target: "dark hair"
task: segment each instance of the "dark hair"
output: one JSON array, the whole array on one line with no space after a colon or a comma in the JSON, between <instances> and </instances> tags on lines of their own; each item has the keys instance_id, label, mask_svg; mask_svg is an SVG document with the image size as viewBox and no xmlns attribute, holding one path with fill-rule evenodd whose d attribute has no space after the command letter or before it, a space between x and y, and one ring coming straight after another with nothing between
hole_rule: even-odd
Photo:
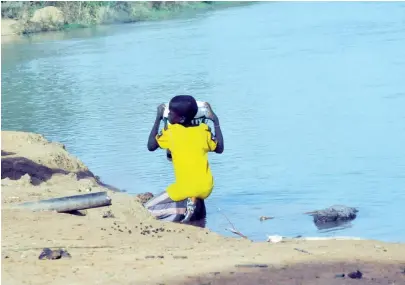
<instances>
[{"instance_id":1,"label":"dark hair","mask_svg":"<svg viewBox=\"0 0 405 285\"><path fill-rule=\"evenodd\" d=\"M176 114L180 116L185 118L185 123L191 123L198 111L198 106L196 101L195 98L189 95L179 95L172 98L169 104L169 109L173 110Z\"/></svg>"}]
</instances>

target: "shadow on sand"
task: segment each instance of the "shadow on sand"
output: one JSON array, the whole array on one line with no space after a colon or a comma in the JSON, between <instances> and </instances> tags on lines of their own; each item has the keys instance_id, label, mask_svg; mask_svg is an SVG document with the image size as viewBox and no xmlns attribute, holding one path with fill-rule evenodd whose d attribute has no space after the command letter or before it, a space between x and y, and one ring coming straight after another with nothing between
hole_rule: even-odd
<instances>
[{"instance_id":1,"label":"shadow on sand","mask_svg":"<svg viewBox=\"0 0 405 285\"><path fill-rule=\"evenodd\" d=\"M353 284L360 285L382 284L386 285L397 284L405 284L405 280L404 265L397 264L352 262L324 263L316 263L298 264L279 268L258 264L246 264L236 265L232 271L215 272L211 272L202 276L194 277L186 277L187 279L176 284L190 285L195 284L226 285L236 284L243 285L263 284L274 285L292 285L296 284L305 285L349 285ZM357 272L358 269L362 274L361 279L353 279L347 275L351 273Z\"/></svg>"}]
</instances>

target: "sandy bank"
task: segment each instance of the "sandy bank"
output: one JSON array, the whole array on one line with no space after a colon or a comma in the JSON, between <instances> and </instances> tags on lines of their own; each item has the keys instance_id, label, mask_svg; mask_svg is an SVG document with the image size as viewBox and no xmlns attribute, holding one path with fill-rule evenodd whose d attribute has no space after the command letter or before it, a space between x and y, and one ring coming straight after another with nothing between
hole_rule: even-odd
<instances>
[{"instance_id":1,"label":"sandy bank","mask_svg":"<svg viewBox=\"0 0 405 285\"><path fill-rule=\"evenodd\" d=\"M35 134L2 131L2 284L293 284L405 284L405 274L401 273L405 264L405 245L375 241L347 240L331 240L315 241L295 240L276 244L254 243L244 239L222 237L208 230L157 221L150 217L136 198L123 193L113 192L103 186L82 162L68 153L61 144L48 142L45 138ZM79 216L49 212L34 212L11 209L12 205L21 202L98 191L108 191L113 202L111 207L87 210L86 216ZM54 260L37 260L43 247L66 248L73 258ZM335 278L335 274L358 270L364 273L363 280ZM241 264L266 264L267 268L239 268ZM108 210L112 211L114 218L103 218L103 213Z\"/></svg>"}]
</instances>

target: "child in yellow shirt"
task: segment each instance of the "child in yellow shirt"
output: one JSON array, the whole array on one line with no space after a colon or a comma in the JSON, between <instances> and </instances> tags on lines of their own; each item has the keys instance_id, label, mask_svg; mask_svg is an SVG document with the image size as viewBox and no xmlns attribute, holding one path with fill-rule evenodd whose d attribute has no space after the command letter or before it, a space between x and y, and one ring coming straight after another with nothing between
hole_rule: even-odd
<instances>
[{"instance_id":1,"label":"child in yellow shirt","mask_svg":"<svg viewBox=\"0 0 405 285\"><path fill-rule=\"evenodd\" d=\"M208 152L222 153L224 149L224 143L221 128L220 130L219 120L208 103L205 104L208 110L207 118L213 120L215 131L215 138L212 134L208 126L204 123L197 125L193 124L192 122L198 111L197 101L191 96L187 95L180 95L172 98L169 104L169 110L168 119L170 123L159 135L158 132L161 119L163 118L164 108L163 104L158 107L156 120L150 134L148 142L148 151L154 151L159 148L170 150L175 174L175 182L166 189L169 197L174 201L179 201L187 199L187 211L185 217L182 222L189 222L195 210L197 198L205 199L211 194L214 184L213 178L208 161Z\"/></svg>"}]
</instances>

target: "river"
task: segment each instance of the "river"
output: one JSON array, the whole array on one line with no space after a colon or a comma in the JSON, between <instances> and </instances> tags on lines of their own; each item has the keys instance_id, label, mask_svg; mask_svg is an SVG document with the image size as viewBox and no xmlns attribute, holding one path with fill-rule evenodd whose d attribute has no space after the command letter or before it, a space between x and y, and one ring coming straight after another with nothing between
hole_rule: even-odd
<instances>
[{"instance_id":1,"label":"river","mask_svg":"<svg viewBox=\"0 0 405 285\"><path fill-rule=\"evenodd\" d=\"M241 232L255 240L264 240L267 235L352 236L390 241L405 241L405 42L405 2L264 2L257 4L201 13L192 17L156 22L129 24L36 35L24 40L2 44L2 130L16 130L36 132L63 143L105 182L134 193L149 191L156 193L162 191L173 179L173 171L163 152L147 152L146 142L155 117L156 106L178 94L191 94L200 100L209 101L220 118L225 138L225 153L209 155L216 182L215 190L207 201L208 227L222 234L231 235L224 213ZM360 208L358 217L348 227L319 231L303 212L324 208L335 204L343 204ZM259 216L275 216L273 220L259 222Z\"/></svg>"}]
</instances>

